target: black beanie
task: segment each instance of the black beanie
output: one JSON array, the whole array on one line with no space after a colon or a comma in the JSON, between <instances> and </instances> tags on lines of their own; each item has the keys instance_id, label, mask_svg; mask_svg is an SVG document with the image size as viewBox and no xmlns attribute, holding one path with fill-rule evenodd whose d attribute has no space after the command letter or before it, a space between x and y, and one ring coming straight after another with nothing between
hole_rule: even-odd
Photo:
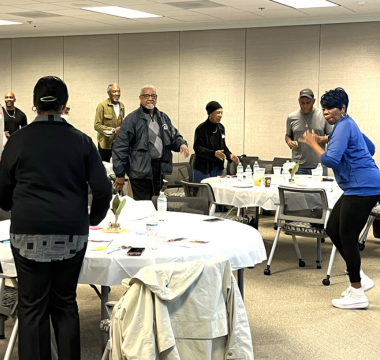
<instances>
[{"instance_id":1,"label":"black beanie","mask_svg":"<svg viewBox=\"0 0 380 360\"><path fill-rule=\"evenodd\" d=\"M223 107L216 101L212 101L210 102L206 105L206 110L208 115L209 115L215 111Z\"/></svg>"}]
</instances>

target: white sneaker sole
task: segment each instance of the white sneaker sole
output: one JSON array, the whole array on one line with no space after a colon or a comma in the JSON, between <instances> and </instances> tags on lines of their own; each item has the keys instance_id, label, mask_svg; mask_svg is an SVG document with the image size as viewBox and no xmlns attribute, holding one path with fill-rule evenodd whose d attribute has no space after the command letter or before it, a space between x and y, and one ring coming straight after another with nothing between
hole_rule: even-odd
<instances>
[{"instance_id":1,"label":"white sneaker sole","mask_svg":"<svg viewBox=\"0 0 380 360\"><path fill-rule=\"evenodd\" d=\"M338 302L336 304L333 299L332 302L332 303L334 307L344 309L363 309L368 308L369 304L369 301L364 302L360 303L346 304L342 304Z\"/></svg>"}]
</instances>

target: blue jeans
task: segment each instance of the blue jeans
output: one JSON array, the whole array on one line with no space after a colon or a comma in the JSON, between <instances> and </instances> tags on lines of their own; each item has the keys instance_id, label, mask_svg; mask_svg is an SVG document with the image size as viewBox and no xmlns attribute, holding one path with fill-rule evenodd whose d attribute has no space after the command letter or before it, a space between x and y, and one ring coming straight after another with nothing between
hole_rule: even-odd
<instances>
[{"instance_id":1,"label":"blue jeans","mask_svg":"<svg viewBox=\"0 0 380 360\"><path fill-rule=\"evenodd\" d=\"M193 169L193 182L197 183L201 183L201 181L207 178L214 177L221 175L222 175L223 171L223 169L218 166L214 166L214 167L211 172L206 174L199 171L195 169Z\"/></svg>"},{"instance_id":2,"label":"blue jeans","mask_svg":"<svg viewBox=\"0 0 380 360\"><path fill-rule=\"evenodd\" d=\"M297 175L301 175L305 174L307 175L311 175L311 172L312 168L299 168L297 172L296 173ZM327 167L323 165L322 164L323 170L323 176L327 176L328 172Z\"/></svg>"}]
</instances>

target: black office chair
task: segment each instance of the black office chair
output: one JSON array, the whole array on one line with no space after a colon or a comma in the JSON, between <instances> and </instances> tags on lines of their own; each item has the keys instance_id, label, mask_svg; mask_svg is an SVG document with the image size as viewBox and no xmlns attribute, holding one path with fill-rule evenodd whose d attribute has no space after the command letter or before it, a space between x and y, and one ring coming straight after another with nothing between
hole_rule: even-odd
<instances>
[{"instance_id":1,"label":"black office chair","mask_svg":"<svg viewBox=\"0 0 380 360\"><path fill-rule=\"evenodd\" d=\"M267 160L258 160L258 165L259 163L260 168L265 168L265 174L273 174L273 161ZM252 162L251 165L253 167L254 162Z\"/></svg>"},{"instance_id":2,"label":"black office chair","mask_svg":"<svg viewBox=\"0 0 380 360\"><path fill-rule=\"evenodd\" d=\"M215 214L216 206L214 193L212 188L210 184L204 183L195 183L187 182L182 180L181 182L183 186L186 197L199 197L204 198L205 196L208 200L209 210L209 215L214 216Z\"/></svg>"},{"instance_id":3,"label":"black office chair","mask_svg":"<svg viewBox=\"0 0 380 360\"><path fill-rule=\"evenodd\" d=\"M181 163L173 163L173 169L172 174L168 175L165 175L164 178L167 182L166 186L168 189L171 188L177 188L182 187L181 180L187 181L188 182L192 182L192 169L189 163L185 162Z\"/></svg>"},{"instance_id":4,"label":"black office chair","mask_svg":"<svg viewBox=\"0 0 380 360\"><path fill-rule=\"evenodd\" d=\"M324 189L296 188L290 187L278 186L280 203L278 207L276 215L277 231L264 274L271 275L270 267L282 229L286 235L291 235L299 261L299 267L304 267L305 263L302 259L296 236L317 238L317 269L321 268L321 239L328 237L325 229L331 209L328 208L327 196Z\"/></svg>"},{"instance_id":5,"label":"black office chair","mask_svg":"<svg viewBox=\"0 0 380 360\"><path fill-rule=\"evenodd\" d=\"M190 213L204 215L209 215L209 204L208 197L204 197L198 196L200 197L167 197L167 211ZM152 201L157 211L157 202L158 196L153 196Z\"/></svg>"},{"instance_id":6,"label":"black office chair","mask_svg":"<svg viewBox=\"0 0 380 360\"><path fill-rule=\"evenodd\" d=\"M238 156L238 157L243 167L244 171L249 164L250 166L252 162L258 161L259 157L257 156L247 156L243 154L244 155ZM227 175L236 175L237 173L237 165L236 163L232 161L231 163L228 163L227 168Z\"/></svg>"},{"instance_id":7,"label":"black office chair","mask_svg":"<svg viewBox=\"0 0 380 360\"><path fill-rule=\"evenodd\" d=\"M278 166L282 167L284 163L288 162L287 161L291 162L292 160L291 158L275 157L274 157L273 161L273 165L271 166L275 166L278 167Z\"/></svg>"},{"instance_id":8,"label":"black office chair","mask_svg":"<svg viewBox=\"0 0 380 360\"><path fill-rule=\"evenodd\" d=\"M189 164L193 170L194 167L194 163L196 158L196 154L194 153L192 154L191 155L189 160Z\"/></svg>"}]
</instances>

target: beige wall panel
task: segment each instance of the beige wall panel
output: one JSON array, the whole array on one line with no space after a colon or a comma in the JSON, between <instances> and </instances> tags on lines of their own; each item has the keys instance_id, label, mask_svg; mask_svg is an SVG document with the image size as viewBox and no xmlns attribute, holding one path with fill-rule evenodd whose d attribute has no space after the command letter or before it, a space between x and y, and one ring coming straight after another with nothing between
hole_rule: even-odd
<instances>
[{"instance_id":1,"label":"beige wall panel","mask_svg":"<svg viewBox=\"0 0 380 360\"><path fill-rule=\"evenodd\" d=\"M360 128L377 146L377 151L374 158L378 165L380 165L380 150L379 102L380 86L380 22L372 23L322 25L321 40L321 56L320 89L322 94L327 90L342 87L347 91L350 100L348 112L358 124Z\"/></svg>"},{"instance_id":2,"label":"beige wall panel","mask_svg":"<svg viewBox=\"0 0 380 360\"><path fill-rule=\"evenodd\" d=\"M11 39L1 39L0 42L1 56L2 62L1 60L0 75L0 102L4 107L4 99L3 95L8 91L12 90L12 85L11 70L12 66L11 61Z\"/></svg>"},{"instance_id":3,"label":"beige wall panel","mask_svg":"<svg viewBox=\"0 0 380 360\"><path fill-rule=\"evenodd\" d=\"M286 120L289 113L299 108L298 101L299 91L305 88L311 88L318 98L319 46L320 26L295 26L293 27L255 28L248 29L247 38L246 90L245 97L245 154L250 155L257 155L262 159L272 160L274 156L291 157L291 152L285 142Z\"/></svg>"},{"instance_id":4,"label":"beige wall panel","mask_svg":"<svg viewBox=\"0 0 380 360\"><path fill-rule=\"evenodd\" d=\"M119 75L122 94L122 99L126 107L127 114L139 107L139 96L141 87L148 84L156 87L158 96L157 107L162 111L167 113L175 127L178 127L179 59L179 32L169 32L165 33L129 34L120 35L119 48ZM179 157L175 153L172 161L184 161L183 155Z\"/></svg>"},{"instance_id":5,"label":"beige wall panel","mask_svg":"<svg viewBox=\"0 0 380 360\"><path fill-rule=\"evenodd\" d=\"M114 83L118 83L118 35L95 35L93 36L83 36L65 37L64 42L64 78L69 90L71 110L69 120L73 125L93 138L95 144L97 144L96 135L94 128L94 121L96 108L99 103L108 97L107 92L107 85Z\"/></svg>"},{"instance_id":6,"label":"beige wall panel","mask_svg":"<svg viewBox=\"0 0 380 360\"><path fill-rule=\"evenodd\" d=\"M12 88L17 99L16 105L25 112L28 118L28 123L35 119L36 113L32 111L33 101L33 90L35 85L40 78L44 76L51 75L57 76L63 79L63 37L48 37L44 38L38 38L12 39Z\"/></svg>"},{"instance_id":7,"label":"beige wall panel","mask_svg":"<svg viewBox=\"0 0 380 360\"><path fill-rule=\"evenodd\" d=\"M245 65L245 45L246 29L235 29L233 30L218 30L181 32L180 37L180 130L189 143L190 152L193 153L194 132L197 126L206 120L207 116L205 105L212 100L218 101L223 106L224 116L222 121L226 129L226 143L230 150L237 155L241 155L243 151L244 131L244 87Z\"/></svg>"}]
</instances>

